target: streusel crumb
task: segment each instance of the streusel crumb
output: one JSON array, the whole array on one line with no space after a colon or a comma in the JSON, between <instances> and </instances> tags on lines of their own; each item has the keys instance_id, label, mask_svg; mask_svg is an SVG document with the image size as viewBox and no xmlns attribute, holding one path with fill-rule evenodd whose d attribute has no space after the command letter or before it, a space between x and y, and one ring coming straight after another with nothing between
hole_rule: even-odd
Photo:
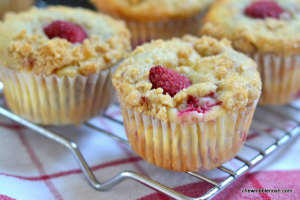
<instances>
[{"instance_id":1,"label":"streusel crumb","mask_svg":"<svg viewBox=\"0 0 300 200\"><path fill-rule=\"evenodd\" d=\"M261 80L254 61L243 54L239 53L232 49L230 42L225 39L221 41L208 37L197 38L192 36L186 36L181 39L174 39L166 41L156 40L139 47L129 55L116 71L113 78L113 84L118 93L120 100L125 103L127 107L132 107L137 111L165 121L180 122L180 118L177 114L187 111L188 99L193 99L199 107L198 112L205 110L201 115L201 120L211 120L217 116L223 116L226 112L234 113L241 109L253 104L259 97L261 86ZM167 68L179 73L189 79L192 85L177 92L173 98L161 88L153 89L152 84L149 79L149 73L150 69L157 66ZM206 107L202 109L201 106Z\"/></svg>"},{"instance_id":2,"label":"streusel crumb","mask_svg":"<svg viewBox=\"0 0 300 200\"><path fill-rule=\"evenodd\" d=\"M76 72L86 76L92 73L98 73L117 64L123 57L125 52L129 52L131 48L130 45L130 34L123 22L117 21L107 16L83 9L79 8L75 9L64 7L48 7L46 10L33 8L29 11L16 14L8 14L0 27L0 64L4 67L31 70L37 74L41 74L50 75L57 72L60 76L67 75L73 76L75 71ZM87 38L81 43L79 42L73 43L63 38L55 37L50 40L43 29L54 21L63 21L74 24L74 26L78 26L87 34Z\"/></svg>"},{"instance_id":3,"label":"streusel crumb","mask_svg":"<svg viewBox=\"0 0 300 200\"><path fill-rule=\"evenodd\" d=\"M250 54L261 53L265 53L282 54L287 56L300 53L300 38L299 34L300 26L300 0L266 0L262 1L250 0L220 0L213 4L207 14L204 20L204 24L201 28L200 35L207 35L212 36L218 39L226 38L231 41L234 48L239 51Z\"/></svg>"}]
</instances>

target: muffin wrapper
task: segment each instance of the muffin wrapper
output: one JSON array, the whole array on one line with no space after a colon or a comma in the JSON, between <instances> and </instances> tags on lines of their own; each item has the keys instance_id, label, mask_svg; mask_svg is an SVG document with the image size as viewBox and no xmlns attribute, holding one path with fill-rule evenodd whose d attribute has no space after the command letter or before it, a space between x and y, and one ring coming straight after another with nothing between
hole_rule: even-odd
<instances>
[{"instance_id":1,"label":"muffin wrapper","mask_svg":"<svg viewBox=\"0 0 300 200\"><path fill-rule=\"evenodd\" d=\"M172 20L157 22L144 22L146 23L135 21L126 21L127 25L130 30L132 34L132 44L133 48L146 42L150 42L153 39L170 39L174 37L181 37L186 34L197 35L198 32L201 26L201 22L205 14L201 13L194 16L184 19Z\"/></svg>"},{"instance_id":2,"label":"muffin wrapper","mask_svg":"<svg viewBox=\"0 0 300 200\"><path fill-rule=\"evenodd\" d=\"M287 56L281 55L270 54L256 53L258 54L248 55L255 60L258 66L258 70L260 73L263 87L261 96L258 104L264 105L269 104L285 104L300 98L300 56L296 55Z\"/></svg>"},{"instance_id":3,"label":"muffin wrapper","mask_svg":"<svg viewBox=\"0 0 300 200\"><path fill-rule=\"evenodd\" d=\"M112 76L111 70L105 70L97 74L93 74L85 76L79 74L72 78L67 76L64 76L60 78L55 74L47 77L41 75L37 75L32 72L26 73L18 72L17 70L5 68L0 68L1 79L4 85L4 93L8 104L11 110L17 115L35 123L47 125L62 125L75 123L78 124L103 113L113 100L114 95L114 91L111 80Z\"/></svg>"},{"instance_id":4,"label":"muffin wrapper","mask_svg":"<svg viewBox=\"0 0 300 200\"><path fill-rule=\"evenodd\" d=\"M200 28L202 20L205 16L206 10L193 16L183 19L175 19L153 22L155 21L141 22L140 21L121 19L126 22L127 26L131 32L132 36L132 47L134 48L146 42L150 42L153 39L170 39L174 37L181 37L186 34L197 35ZM113 16L113 17L118 18L118 16L114 16L113 14L105 12L100 10L100 11Z\"/></svg>"},{"instance_id":5,"label":"muffin wrapper","mask_svg":"<svg viewBox=\"0 0 300 200\"><path fill-rule=\"evenodd\" d=\"M120 102L123 116L126 133L130 143L137 154L147 161L157 166L171 170L184 172L191 171L199 171L209 170L219 166L228 161L235 156L242 147L247 136L257 102L257 101L243 110L239 110L234 116L229 114L223 117L219 117L214 120L205 122L201 122L190 125L179 124L168 122L164 122L158 119L154 119L139 112L135 112L132 108L127 107L124 103Z\"/></svg>"}]
</instances>

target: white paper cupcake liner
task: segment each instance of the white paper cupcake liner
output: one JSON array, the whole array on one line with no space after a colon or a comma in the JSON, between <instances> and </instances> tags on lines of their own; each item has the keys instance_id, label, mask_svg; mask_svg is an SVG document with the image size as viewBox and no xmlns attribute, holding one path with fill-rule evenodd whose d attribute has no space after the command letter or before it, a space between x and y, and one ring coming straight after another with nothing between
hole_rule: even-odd
<instances>
[{"instance_id":1,"label":"white paper cupcake liner","mask_svg":"<svg viewBox=\"0 0 300 200\"><path fill-rule=\"evenodd\" d=\"M262 93L258 104L286 104L300 98L300 56L296 55L287 56L281 55L270 54L256 53L258 54L248 55L255 60L258 66L258 70L261 76L262 82Z\"/></svg>"},{"instance_id":2,"label":"white paper cupcake liner","mask_svg":"<svg viewBox=\"0 0 300 200\"><path fill-rule=\"evenodd\" d=\"M229 114L223 117L219 117L211 121L201 122L190 125L179 124L166 122L146 116L142 113L133 111L133 108L126 107L124 103L120 102L124 120L124 124L127 136L130 143L137 154L147 161L157 166L171 170L185 172L190 171L209 170L219 166L228 161L235 156L242 147L246 138L252 119L257 102L252 105L246 107L246 109L240 110L234 115Z\"/></svg>"},{"instance_id":3,"label":"white paper cupcake liner","mask_svg":"<svg viewBox=\"0 0 300 200\"><path fill-rule=\"evenodd\" d=\"M120 18L111 13L104 11L100 9L99 11L125 21L129 30L131 31L132 37L132 45L133 49L138 46L146 42L150 42L153 39L170 39L174 37L181 37L186 34L197 35L200 29L202 22L207 10L201 12L193 16L182 19L175 19L163 21L156 21L158 22L152 21L143 22L132 20L128 20Z\"/></svg>"},{"instance_id":4,"label":"white paper cupcake liner","mask_svg":"<svg viewBox=\"0 0 300 200\"><path fill-rule=\"evenodd\" d=\"M150 42L153 39L170 39L174 37L181 37L186 34L197 35L198 32L201 26L201 22L204 16L204 13L201 13L194 16L184 19L171 20L158 22L140 22L131 20L126 22L128 27L132 34L132 44L133 48L142 44L146 42Z\"/></svg>"},{"instance_id":5,"label":"white paper cupcake liner","mask_svg":"<svg viewBox=\"0 0 300 200\"><path fill-rule=\"evenodd\" d=\"M12 69L0 67L0 72L1 80L4 85L4 94L10 108L14 113L23 118L38 124L51 125L79 124L98 115L102 114L112 101L114 97L114 91L111 80L112 76L111 70L107 70L103 71L98 74L93 74L86 76L79 74L72 78L67 76L64 76L60 78L55 74L47 77L41 75L37 75L32 72L27 73Z\"/></svg>"}]
</instances>

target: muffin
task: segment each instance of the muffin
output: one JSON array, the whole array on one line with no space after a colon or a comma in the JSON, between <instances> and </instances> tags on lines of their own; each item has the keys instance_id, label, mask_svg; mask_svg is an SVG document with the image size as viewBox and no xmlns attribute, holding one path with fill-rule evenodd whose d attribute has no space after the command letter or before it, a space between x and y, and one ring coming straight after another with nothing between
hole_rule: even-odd
<instances>
[{"instance_id":1,"label":"muffin","mask_svg":"<svg viewBox=\"0 0 300 200\"><path fill-rule=\"evenodd\" d=\"M169 39L173 37L180 37L186 34L192 34L196 35L200 27L201 21L208 7L215 0L150 0L90 0L96 7L100 11L120 19L125 20L132 34L132 45L134 47L152 39Z\"/></svg>"},{"instance_id":2,"label":"muffin","mask_svg":"<svg viewBox=\"0 0 300 200\"><path fill-rule=\"evenodd\" d=\"M76 9L64 7L49 7L45 9L38 9L34 8L27 12L7 15L4 22L0 24L0 78L4 85L4 93L9 107L14 113L23 118L38 124L50 125L79 124L102 113L109 105L113 98L114 92L111 80L112 74L126 52L130 52L130 34L123 22L116 21L110 17L80 8Z\"/></svg>"},{"instance_id":3,"label":"muffin","mask_svg":"<svg viewBox=\"0 0 300 200\"><path fill-rule=\"evenodd\" d=\"M259 104L285 104L300 98L300 62L300 0L271 1L241 0L222 0L217 2L212 6L207 15L203 26L200 32L203 35L209 35L220 39L224 37L232 41L232 44L235 49L246 54L255 60L258 65L258 70L261 75L263 86L262 93Z\"/></svg>"},{"instance_id":4,"label":"muffin","mask_svg":"<svg viewBox=\"0 0 300 200\"><path fill-rule=\"evenodd\" d=\"M157 166L171 170L186 172L188 171L209 170L221 165L235 156L244 143L261 90L261 80L254 61L246 56L233 50L228 40L219 41L209 37L198 38L191 36L186 36L182 39L174 39L166 41L156 40L138 47L124 60L113 76L113 85L117 92L122 111L126 133L130 143L135 152L147 161Z\"/></svg>"},{"instance_id":5,"label":"muffin","mask_svg":"<svg viewBox=\"0 0 300 200\"><path fill-rule=\"evenodd\" d=\"M35 0L1 0L0 3L0 20L2 19L5 13L10 11L17 12L26 10L31 6L33 5L34 1Z\"/></svg>"}]
</instances>

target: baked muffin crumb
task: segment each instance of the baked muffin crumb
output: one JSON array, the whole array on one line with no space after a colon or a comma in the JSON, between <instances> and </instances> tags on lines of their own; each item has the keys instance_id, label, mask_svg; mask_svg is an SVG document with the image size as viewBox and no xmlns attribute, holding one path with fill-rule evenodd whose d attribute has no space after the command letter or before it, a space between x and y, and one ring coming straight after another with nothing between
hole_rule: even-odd
<instances>
[{"instance_id":1,"label":"baked muffin crumb","mask_svg":"<svg viewBox=\"0 0 300 200\"><path fill-rule=\"evenodd\" d=\"M60 6L56 7L50 7L46 8L47 12L42 9L33 8L29 11L15 15L11 14L6 17L0 28L0 64L4 67L19 69L31 70L37 74L44 74L48 76L64 68L78 66L77 72L85 76L91 74L99 73L99 71L107 69L113 66L121 60L125 52L129 52L131 48L130 45L130 34L123 22L117 21L107 16L84 9L79 8L75 9ZM50 40L43 30L55 21L61 21L67 23L73 23L81 27L87 33L87 37L82 43L73 43L63 38L55 37ZM68 75L61 72L67 73L69 70L62 70L59 75Z\"/></svg>"},{"instance_id":2,"label":"baked muffin crumb","mask_svg":"<svg viewBox=\"0 0 300 200\"><path fill-rule=\"evenodd\" d=\"M144 0L89 0L101 10L111 13L115 16L125 19L143 21L155 21L173 19L179 19L189 17L206 10L207 8L214 0L160 0L150 0L152 1Z\"/></svg>"},{"instance_id":3,"label":"baked muffin crumb","mask_svg":"<svg viewBox=\"0 0 300 200\"><path fill-rule=\"evenodd\" d=\"M266 53L283 54L287 56L300 53L300 39L299 35L300 25L299 19L300 15L299 8L300 3L299 0L284 0L286 1L274 0L271 1L267 0L262 1L246 0L220 0L213 4L204 19L204 23L200 31L200 35L208 35L219 39L226 38L231 41L234 48L239 51L250 54L259 53L261 52ZM247 10L251 7L251 12Z\"/></svg>"},{"instance_id":4,"label":"baked muffin crumb","mask_svg":"<svg viewBox=\"0 0 300 200\"><path fill-rule=\"evenodd\" d=\"M198 38L191 36L185 36L182 40L177 38L167 41L157 40L139 47L134 51L128 55L126 60L120 65L113 77L113 84L119 95L120 100L125 103L127 107L133 107L135 110L164 121L179 122L178 114L183 110L188 109L188 98L197 98L198 105L209 107L210 112L205 112L205 121L212 119L217 116L222 116L225 112L234 113L243 108L254 103L259 97L261 86L261 82L254 61L244 55L233 50L229 41L225 40L219 41L209 37ZM149 73L150 69L158 65L170 69L186 77L191 81L192 85L181 90L173 97L166 93L162 88L152 89L152 85L149 79ZM210 94L214 94L213 97L208 98Z\"/></svg>"}]
</instances>

